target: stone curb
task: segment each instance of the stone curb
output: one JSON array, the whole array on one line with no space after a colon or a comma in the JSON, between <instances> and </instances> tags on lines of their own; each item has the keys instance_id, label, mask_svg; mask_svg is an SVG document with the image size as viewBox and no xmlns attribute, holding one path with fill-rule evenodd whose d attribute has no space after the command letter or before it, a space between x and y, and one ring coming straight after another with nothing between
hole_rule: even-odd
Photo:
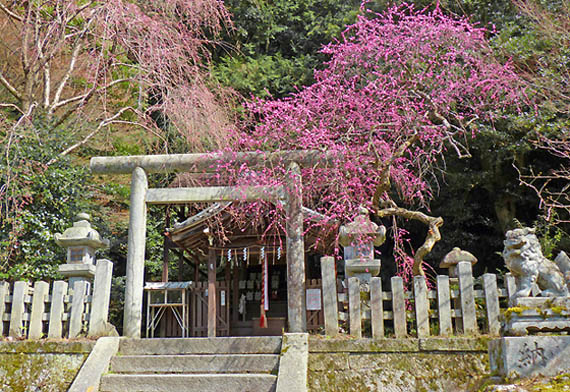
<instances>
[{"instance_id":1,"label":"stone curb","mask_svg":"<svg viewBox=\"0 0 570 392\"><path fill-rule=\"evenodd\" d=\"M69 392L95 392L99 390L99 385L102 375L108 371L111 358L118 352L120 337L103 337L98 339L93 349L84 363L68 391Z\"/></svg>"},{"instance_id":2,"label":"stone curb","mask_svg":"<svg viewBox=\"0 0 570 392\"><path fill-rule=\"evenodd\" d=\"M366 338L360 339L324 338L315 338L311 337L309 347L310 353L350 352L420 352L419 340L414 338L404 339L374 339Z\"/></svg>"},{"instance_id":3,"label":"stone curb","mask_svg":"<svg viewBox=\"0 0 570 392\"><path fill-rule=\"evenodd\" d=\"M441 338L437 337L417 339L418 338L374 339L367 338L361 339L316 338L311 336L309 339L309 353L339 353L343 352L356 353L362 352L367 353L387 353L400 352L413 353L438 351L443 352L487 352L488 337L469 338L465 337Z\"/></svg>"},{"instance_id":4,"label":"stone curb","mask_svg":"<svg viewBox=\"0 0 570 392\"><path fill-rule=\"evenodd\" d=\"M276 392L308 392L308 364L309 346L307 333L285 333L283 337L277 382L276 388Z\"/></svg>"},{"instance_id":5,"label":"stone curb","mask_svg":"<svg viewBox=\"0 0 570 392\"><path fill-rule=\"evenodd\" d=\"M95 345L95 341L63 341L30 340L28 341L0 341L0 353L5 354L18 354L22 353L35 354L89 354Z\"/></svg>"}]
</instances>

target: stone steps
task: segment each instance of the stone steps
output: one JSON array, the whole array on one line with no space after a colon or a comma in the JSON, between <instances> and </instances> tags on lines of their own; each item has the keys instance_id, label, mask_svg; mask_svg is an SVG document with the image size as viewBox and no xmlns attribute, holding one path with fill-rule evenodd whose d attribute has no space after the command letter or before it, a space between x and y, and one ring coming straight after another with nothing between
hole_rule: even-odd
<instances>
[{"instance_id":1,"label":"stone steps","mask_svg":"<svg viewBox=\"0 0 570 392\"><path fill-rule=\"evenodd\" d=\"M277 376L268 374L191 374L193 375L167 374L154 375L146 374L111 374L103 377L101 381L100 391L105 392L174 392L189 391L212 392L271 392L275 391Z\"/></svg>"},{"instance_id":2,"label":"stone steps","mask_svg":"<svg viewBox=\"0 0 570 392\"><path fill-rule=\"evenodd\" d=\"M121 339L118 354L111 359L110 373L101 377L100 392L155 392L166 391L170 392L189 391L212 392L270 392L275 391L282 337L242 337L236 338L225 337L221 338L129 339Z\"/></svg>"},{"instance_id":3,"label":"stone steps","mask_svg":"<svg viewBox=\"0 0 570 392\"><path fill-rule=\"evenodd\" d=\"M282 337L278 336L270 337L229 337L207 338L169 338L147 339L121 339L119 350L120 355L148 355L211 354L280 354Z\"/></svg>"},{"instance_id":4,"label":"stone steps","mask_svg":"<svg viewBox=\"0 0 570 392\"><path fill-rule=\"evenodd\" d=\"M279 356L274 354L192 354L190 355L123 355L114 357L111 361L110 370L113 373L137 373L141 374L146 373L270 373L278 371Z\"/></svg>"}]
</instances>

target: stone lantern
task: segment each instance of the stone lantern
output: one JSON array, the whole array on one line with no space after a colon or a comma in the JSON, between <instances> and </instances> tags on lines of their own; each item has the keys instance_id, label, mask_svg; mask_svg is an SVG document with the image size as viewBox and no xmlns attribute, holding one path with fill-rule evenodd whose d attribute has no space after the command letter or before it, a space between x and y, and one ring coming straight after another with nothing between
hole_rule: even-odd
<instances>
[{"instance_id":1,"label":"stone lantern","mask_svg":"<svg viewBox=\"0 0 570 392\"><path fill-rule=\"evenodd\" d=\"M477 259L474 255L467 251L462 250L458 247L454 247L449 253L445 255L443 259L439 265L439 268L449 268L449 278L457 278L457 266L459 262L465 261L469 262L473 265L477 263Z\"/></svg>"},{"instance_id":2,"label":"stone lantern","mask_svg":"<svg viewBox=\"0 0 570 392\"><path fill-rule=\"evenodd\" d=\"M72 227L65 230L63 234L55 233L55 240L58 245L67 248L67 263L59 266L59 272L67 278L69 278L69 283L72 288L76 281L87 280L91 280L95 275L95 253L97 249L108 247L110 242L106 239L102 239L99 233L91 227L89 214L81 213L76 216L76 220Z\"/></svg>"},{"instance_id":3,"label":"stone lantern","mask_svg":"<svg viewBox=\"0 0 570 392\"><path fill-rule=\"evenodd\" d=\"M344 249L345 271L345 278L358 277L363 284L368 284L372 276L377 276L380 271L381 263L380 259L374 259L374 247L382 245L385 241L386 227L377 225L369 219L369 213L367 209L361 206L354 221L346 225L341 226L339 232L339 243Z\"/></svg>"}]
</instances>

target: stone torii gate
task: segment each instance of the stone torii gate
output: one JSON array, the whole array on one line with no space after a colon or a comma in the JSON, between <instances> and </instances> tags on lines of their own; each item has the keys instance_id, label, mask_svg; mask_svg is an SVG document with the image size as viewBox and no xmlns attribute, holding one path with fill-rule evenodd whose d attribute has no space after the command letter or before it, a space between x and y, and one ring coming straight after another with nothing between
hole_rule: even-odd
<instances>
[{"instance_id":1,"label":"stone torii gate","mask_svg":"<svg viewBox=\"0 0 570 392\"><path fill-rule=\"evenodd\" d=\"M287 246L286 258L287 266L288 318L290 332L306 332L305 276L302 202L302 191L300 167L313 167L330 163L334 157L330 154L313 151L283 151L271 153L257 152L157 155L112 157L92 157L89 167L94 174L131 174L131 183L125 299L123 336L141 338L145 253L146 229L146 204L184 204L197 202L246 201L266 200L285 203ZM220 163L236 165L247 164L251 167L285 164L289 166L285 187L249 186L170 188L148 188L147 173L156 172L190 172L203 173L214 172ZM215 290L209 290L209 309L215 309Z\"/></svg>"}]
</instances>

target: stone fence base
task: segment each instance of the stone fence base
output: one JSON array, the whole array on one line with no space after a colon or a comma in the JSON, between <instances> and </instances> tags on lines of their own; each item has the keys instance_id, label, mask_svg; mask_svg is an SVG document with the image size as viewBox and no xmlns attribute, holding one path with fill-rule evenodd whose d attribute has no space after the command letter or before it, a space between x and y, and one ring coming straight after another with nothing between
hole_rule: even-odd
<instances>
[{"instance_id":1,"label":"stone fence base","mask_svg":"<svg viewBox=\"0 0 570 392\"><path fill-rule=\"evenodd\" d=\"M488 338L471 338L381 339L334 339L311 336L309 340L309 391L388 391L392 392L423 391L461 391L476 390L489 374L488 355Z\"/></svg>"}]
</instances>

